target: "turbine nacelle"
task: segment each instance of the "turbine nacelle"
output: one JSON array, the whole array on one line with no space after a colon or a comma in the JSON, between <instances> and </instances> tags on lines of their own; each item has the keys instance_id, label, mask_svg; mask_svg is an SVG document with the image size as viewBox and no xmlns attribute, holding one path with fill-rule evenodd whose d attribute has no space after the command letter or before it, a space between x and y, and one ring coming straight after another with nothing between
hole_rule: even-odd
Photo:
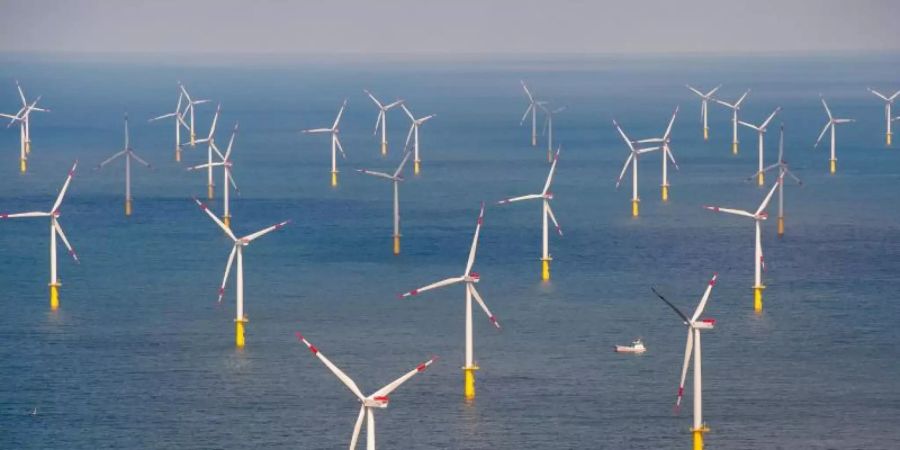
<instances>
[{"instance_id":1,"label":"turbine nacelle","mask_svg":"<svg viewBox=\"0 0 900 450\"><path fill-rule=\"evenodd\" d=\"M480 280L480 275L476 272L470 272L468 275L464 276L464 281L470 283L478 283Z\"/></svg>"},{"instance_id":2,"label":"turbine nacelle","mask_svg":"<svg viewBox=\"0 0 900 450\"><path fill-rule=\"evenodd\" d=\"M717 320L710 318L705 318L694 322L691 324L692 328L697 329L713 329Z\"/></svg>"},{"instance_id":3,"label":"turbine nacelle","mask_svg":"<svg viewBox=\"0 0 900 450\"><path fill-rule=\"evenodd\" d=\"M365 407L374 408L379 408L384 409L389 406L389 396L377 396L375 397L366 398L361 402Z\"/></svg>"}]
</instances>

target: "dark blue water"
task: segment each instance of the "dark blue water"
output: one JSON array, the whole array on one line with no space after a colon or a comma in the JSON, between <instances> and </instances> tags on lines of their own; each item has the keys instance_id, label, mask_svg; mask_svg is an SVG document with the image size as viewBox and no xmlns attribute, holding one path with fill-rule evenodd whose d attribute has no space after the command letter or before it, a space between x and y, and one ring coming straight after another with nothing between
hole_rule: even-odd
<instances>
[{"instance_id":1,"label":"dark blue water","mask_svg":"<svg viewBox=\"0 0 900 450\"><path fill-rule=\"evenodd\" d=\"M865 87L896 90L897 56L497 60L395 62L249 61L204 63L77 61L4 54L0 70L0 111L17 110L14 77L54 112L33 117L31 170L18 174L18 130L0 132L0 211L47 209L76 157L81 162L60 218L83 263L77 265L60 253L61 310L51 314L48 304L48 237L43 219L0 222L0 448L341 448L347 445L358 408L352 396L293 336L298 329L370 393L434 354L442 359L394 393L390 407L376 415L380 448L542 449L547 448L689 448L691 420L690 387L681 415L672 414L684 343L684 326L648 289L654 286L691 311L714 270L721 275L706 312L718 320L716 330L703 335L704 397L709 449L894 448L900 439L899 279L900 263L900 149L884 149L883 106ZM205 161L205 149L187 150L182 166L173 161L171 124L146 124L145 119L173 109L179 79L197 96L222 101L220 142L233 121L242 124L233 157L241 195L231 203L235 231L242 235L288 218L292 225L255 242L245 252L247 347L239 352L233 346L234 288L221 306L214 301L231 244L189 199L205 192L205 175L185 172L184 165ZM478 398L472 405L462 400L464 305L462 287L400 301L395 294L463 271L479 202L539 191L546 175L545 149L529 147L528 130L517 125L526 104L518 79L526 78L538 96L569 107L555 119L555 136L563 147L554 189L554 209L566 236L551 238L553 281L539 282L540 214L538 203L488 208L476 268L483 278L478 288L505 328L499 334L478 311L474 319ZM755 134L741 129L742 152L731 156L729 111L710 106L711 140L702 142L699 103L684 83L707 88L724 82L720 95L731 100L752 87L742 118L758 123L779 104L786 127L786 157L805 186L787 190L787 236L777 239L774 220L765 224L765 312L752 314L753 223L703 211L703 203L754 209L765 192L744 179L756 171ZM366 87L387 100L402 96L417 115L439 114L421 129L423 173L401 185L403 255L391 256L391 185L354 173L354 167L390 171L397 165L408 122L398 110L389 115L391 154L383 159L372 131L377 111L361 89ZM671 201L659 201L659 155L642 160L640 219L630 218L630 188L613 189L627 151L610 123L614 117L636 138L661 134L674 105L681 105L672 146L682 170L670 173ZM127 110L133 119L132 144L156 169L134 168L134 216L122 216L123 174L119 165L96 173L91 168L121 147L121 116ZM328 125L345 96L350 100L341 130L345 150L339 189L329 188L328 138L300 135L299 129ZM825 120L817 93L824 92L835 115L859 120L838 130L838 174L827 175L827 150L811 148ZM641 357L617 355L610 348L641 336L650 350ZM207 107L198 116L202 135L215 108ZM769 133L769 162L774 162L777 133Z\"/></svg>"}]
</instances>

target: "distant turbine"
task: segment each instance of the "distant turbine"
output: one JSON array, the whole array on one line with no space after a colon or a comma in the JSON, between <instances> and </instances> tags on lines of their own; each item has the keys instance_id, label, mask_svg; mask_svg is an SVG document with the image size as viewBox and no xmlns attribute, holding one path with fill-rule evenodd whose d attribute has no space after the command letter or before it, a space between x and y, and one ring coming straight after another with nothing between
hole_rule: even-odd
<instances>
[{"instance_id":1,"label":"distant turbine","mask_svg":"<svg viewBox=\"0 0 900 450\"><path fill-rule=\"evenodd\" d=\"M186 130L190 130L190 128L184 120L182 108L182 104L185 98L184 93L179 91L178 100L176 106L175 111L167 114L164 114L148 120L152 122L170 117L174 117L175 133L175 160L180 163L181 160L182 146L180 134L180 131L183 126Z\"/></svg>"},{"instance_id":2,"label":"distant turbine","mask_svg":"<svg viewBox=\"0 0 900 450\"><path fill-rule=\"evenodd\" d=\"M442 287L454 285L460 283L465 283L466 293L465 351L464 382L464 395L467 400L475 399L475 371L480 370L474 360L472 312L472 298L479 304L493 325L499 330L500 326L498 321L488 308L475 287L480 280L479 273L472 271L475 260L480 230L483 223L484 211L483 203L476 223L476 227L464 273L460 276L445 279L400 295L401 298L417 295L426 291Z\"/></svg>"},{"instance_id":3,"label":"distant turbine","mask_svg":"<svg viewBox=\"0 0 900 450\"><path fill-rule=\"evenodd\" d=\"M703 421L702 410L702 383L701 342L700 335L702 330L712 330L715 325L715 319L701 319L700 317L704 310L717 279L717 273L713 275L692 317L690 319L672 303L652 288L653 292L671 308L682 320L688 329L684 359L676 402L676 410L680 408L684 390L684 386L690 361L693 355L694 363L693 384L693 426L691 430L693 437L693 450L700 450L704 449L703 434L710 430Z\"/></svg>"},{"instance_id":4,"label":"distant turbine","mask_svg":"<svg viewBox=\"0 0 900 450\"><path fill-rule=\"evenodd\" d=\"M233 242L233 247L227 262L222 283L218 291L218 302L221 303L232 265L236 258L236 307L235 330L235 344L239 349L245 346L245 323L248 321L244 313L243 261L243 249L256 239L262 236L285 226L289 221L279 223L240 238L236 237L229 228L216 217L205 204L194 198L197 204L225 233Z\"/></svg>"},{"instance_id":5,"label":"distant turbine","mask_svg":"<svg viewBox=\"0 0 900 450\"><path fill-rule=\"evenodd\" d=\"M132 213L131 178L131 161L132 159L150 169L151 165L138 156L130 144L128 121L128 115L125 114L124 122L125 124L124 138L125 140L123 150L117 153L100 163L95 169L100 169L120 157L124 157L125 161L125 215L129 217Z\"/></svg>"},{"instance_id":6,"label":"distant turbine","mask_svg":"<svg viewBox=\"0 0 900 450\"><path fill-rule=\"evenodd\" d=\"M719 85L705 94L697 89L689 85L685 86L701 98L701 119L703 123L703 132L704 140L708 140L709 133L708 122L708 102L715 99L712 98L716 91L722 87Z\"/></svg>"},{"instance_id":7,"label":"distant turbine","mask_svg":"<svg viewBox=\"0 0 900 450\"><path fill-rule=\"evenodd\" d=\"M855 119L850 119L834 118L824 98L825 97L820 97L822 103L828 116L828 119L814 146L814 148L818 146L823 137L828 130L831 129L830 138L830 173L834 174L836 171L836 146L835 133L836 125L846 123L855 122Z\"/></svg>"},{"instance_id":8,"label":"distant turbine","mask_svg":"<svg viewBox=\"0 0 900 450\"><path fill-rule=\"evenodd\" d=\"M337 151L339 151L345 160L346 156L341 145L339 137L340 130L339 126L341 118L347 104L347 100L345 98L339 110L336 118L331 128L320 128L303 130L302 133L308 134L327 133L331 135L331 157L332 162L331 179L331 186L335 187L338 184L337 177L338 172L337 167L337 158L336 160Z\"/></svg>"},{"instance_id":9,"label":"distant turbine","mask_svg":"<svg viewBox=\"0 0 900 450\"><path fill-rule=\"evenodd\" d=\"M198 165L186 169L189 171L205 169L209 170L215 167L222 167L223 171L223 177L222 181L223 191L223 211L222 220L226 227L230 228L231 224L230 203L230 196L229 194L232 188L239 195L239 190L232 175L232 171L233 163L230 157L232 151L235 138L238 131L238 124L235 123L226 151L220 161Z\"/></svg>"},{"instance_id":10,"label":"distant turbine","mask_svg":"<svg viewBox=\"0 0 900 450\"><path fill-rule=\"evenodd\" d=\"M668 193L669 189L667 164L670 160L677 170L679 169L671 150L671 132L680 107L676 106L670 121L662 138L655 138L640 140L635 143L639 144L654 143L660 143L663 154L661 159L662 163L662 174L661 195L663 202L668 201Z\"/></svg>"},{"instance_id":11,"label":"distant turbine","mask_svg":"<svg viewBox=\"0 0 900 450\"><path fill-rule=\"evenodd\" d=\"M789 170L787 162L783 159L784 149L784 126L782 123L780 131L778 162L766 167L761 171L766 172L778 168L778 178L783 179L784 175L789 175L798 185L802 185L802 181ZM778 210L778 236L781 237L784 235L785 226L784 217L784 183L779 183L778 195L779 199ZM749 178L756 178L758 174L755 174Z\"/></svg>"},{"instance_id":12,"label":"distant turbine","mask_svg":"<svg viewBox=\"0 0 900 450\"><path fill-rule=\"evenodd\" d=\"M542 101L538 101L535 99L524 81L520 81L523 88L528 98L529 104L520 122L520 126L524 123L530 112L531 115L531 125L532 130L531 135L531 144L533 147L537 145L537 122L536 118L537 108L546 103Z\"/></svg>"},{"instance_id":13,"label":"distant turbine","mask_svg":"<svg viewBox=\"0 0 900 450\"><path fill-rule=\"evenodd\" d=\"M751 218L755 223L755 243L754 266L754 311L759 314L762 310L762 291L765 287L761 280L762 272L765 268L761 240L761 222L767 219L769 215L765 211L775 191L783 181L783 178L779 177L756 211L753 213L743 210L716 207L714 206L703 206L708 210Z\"/></svg>"},{"instance_id":14,"label":"distant turbine","mask_svg":"<svg viewBox=\"0 0 900 450\"><path fill-rule=\"evenodd\" d=\"M193 100L189 94L185 86L179 81L179 87L187 102L185 109L181 114L189 113L189 116L190 144L193 148L196 144L195 121L195 106L201 104L210 102L210 100L203 99Z\"/></svg>"},{"instance_id":15,"label":"distant turbine","mask_svg":"<svg viewBox=\"0 0 900 450\"><path fill-rule=\"evenodd\" d=\"M372 93L367 90L364 90L367 96L375 103L379 110L373 134L377 133L380 125L381 129L381 152L383 156L387 154L388 145L386 133L387 126L386 125L386 113L391 109L403 103L403 100L399 99L387 105L382 104Z\"/></svg>"},{"instance_id":16,"label":"distant turbine","mask_svg":"<svg viewBox=\"0 0 900 450\"><path fill-rule=\"evenodd\" d=\"M12 214L0 213L0 219L39 217L50 217L50 304L51 310L57 310L59 306L59 288L61 285L57 276L57 235L61 239L76 263L79 262L77 255L67 239L59 222L59 218L61 214L60 208L66 192L77 168L77 161L75 161L56 199L49 212L29 212Z\"/></svg>"},{"instance_id":17,"label":"distant turbine","mask_svg":"<svg viewBox=\"0 0 900 450\"><path fill-rule=\"evenodd\" d=\"M544 126L548 136L547 143L547 153L548 163L553 163L553 117L557 114L566 110L566 106L564 106L551 110L547 108L544 104L540 104L539 107L545 112L546 118Z\"/></svg>"},{"instance_id":18,"label":"distant turbine","mask_svg":"<svg viewBox=\"0 0 900 450\"><path fill-rule=\"evenodd\" d=\"M638 163L640 155L661 149L658 147L652 147L639 149L635 147L636 141L632 141L624 132L616 120L612 120L614 125L623 139L626 143L629 149L630 153L616 182L616 190L619 187L630 164L632 168L632 182L633 186L632 193L632 217L639 217L639 203L640 201L638 193Z\"/></svg>"},{"instance_id":19,"label":"distant turbine","mask_svg":"<svg viewBox=\"0 0 900 450\"><path fill-rule=\"evenodd\" d=\"M733 154L738 155L738 146L739 142L738 137L738 114L742 104L750 92L749 88L735 103L730 103L717 99L713 99L718 103L728 108L732 109L733 113L732 119L733 127L733 137L732 148Z\"/></svg>"},{"instance_id":20,"label":"distant turbine","mask_svg":"<svg viewBox=\"0 0 900 450\"><path fill-rule=\"evenodd\" d=\"M313 345L298 332L297 337L357 398L361 404L359 414L353 432L349 446L349 450L355 450L363 423L367 423L367 450L375 450L375 427L374 412L375 408L384 409L389 406L389 395L401 385L417 374L426 370L437 358L433 357L394 381L368 396L363 395L361 391L354 381L320 352L318 348Z\"/></svg>"},{"instance_id":21,"label":"distant turbine","mask_svg":"<svg viewBox=\"0 0 900 450\"><path fill-rule=\"evenodd\" d=\"M777 107L759 126L757 126L747 122L739 121L740 124L757 131L758 135L758 171L757 173L758 183L759 187L764 185L764 137L767 127L775 116L780 111L781 107Z\"/></svg>"},{"instance_id":22,"label":"distant turbine","mask_svg":"<svg viewBox=\"0 0 900 450\"><path fill-rule=\"evenodd\" d=\"M37 103L42 99L39 95L30 105L27 101L22 88L18 81L16 81L17 89L23 106L14 115L4 114L0 114L0 117L8 118L10 121L7 127L11 126L18 121L20 128L20 172L24 174L27 170L27 160L31 150L30 127L30 116L32 111L45 112L49 112L51 110L37 107Z\"/></svg>"},{"instance_id":23,"label":"distant turbine","mask_svg":"<svg viewBox=\"0 0 900 450\"><path fill-rule=\"evenodd\" d=\"M221 112L221 104L218 104L209 131L208 136L205 138L194 140L195 144L207 143L208 147L208 151L207 153L208 159L206 165L203 166L207 168L207 189L208 199L213 199L214 197L213 162L213 154L217 155L219 159L225 159L215 142L215 135L218 119Z\"/></svg>"},{"instance_id":24,"label":"distant turbine","mask_svg":"<svg viewBox=\"0 0 900 450\"><path fill-rule=\"evenodd\" d=\"M900 94L900 90L889 96L884 95L870 88L867 88L870 92L885 101L886 138L886 146L892 146L892 123L894 119L891 114L891 109L894 101Z\"/></svg>"},{"instance_id":25,"label":"distant turbine","mask_svg":"<svg viewBox=\"0 0 900 450\"><path fill-rule=\"evenodd\" d=\"M391 181L393 185L393 251L394 255L400 255L400 224L399 201L399 183L403 181L402 171L406 163L410 156L411 152L406 153L400 164L392 175L383 172L379 172L362 169L357 171L361 173L386 179Z\"/></svg>"},{"instance_id":26,"label":"distant turbine","mask_svg":"<svg viewBox=\"0 0 900 450\"><path fill-rule=\"evenodd\" d=\"M533 194L510 198L499 201L498 204L506 204L519 201L539 199L542 201L542 247L541 260L542 266L541 279L547 282L550 278L550 262L552 259L549 252L548 217L556 227L558 235L562 236L563 233L550 206L550 202L553 198L553 194L551 191L551 186L558 161L560 150L558 147L556 153L543 189L540 194Z\"/></svg>"},{"instance_id":27,"label":"distant turbine","mask_svg":"<svg viewBox=\"0 0 900 450\"><path fill-rule=\"evenodd\" d=\"M438 114L433 114L416 119L407 107L405 103L400 106L411 120L411 124L404 148L405 152L409 147L411 138L413 142L414 166L414 174L419 174L420 170L419 145L419 129L421 125L432 118L436 117Z\"/></svg>"}]
</instances>

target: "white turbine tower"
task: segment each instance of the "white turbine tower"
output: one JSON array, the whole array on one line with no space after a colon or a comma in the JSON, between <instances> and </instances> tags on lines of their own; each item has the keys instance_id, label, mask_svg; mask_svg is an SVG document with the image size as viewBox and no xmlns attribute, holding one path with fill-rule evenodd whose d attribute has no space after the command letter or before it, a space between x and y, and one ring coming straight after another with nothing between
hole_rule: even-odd
<instances>
[{"instance_id":1,"label":"white turbine tower","mask_svg":"<svg viewBox=\"0 0 900 450\"><path fill-rule=\"evenodd\" d=\"M757 178L759 187L765 185L764 178L764 138L767 128L771 121L776 115L780 111L781 107L777 107L761 124L757 126L747 122L739 121L740 124L758 132L758 167Z\"/></svg>"},{"instance_id":2,"label":"white turbine tower","mask_svg":"<svg viewBox=\"0 0 900 450\"><path fill-rule=\"evenodd\" d=\"M669 161L673 164L677 171L679 168L671 150L671 132L679 110L677 105L664 134L661 138L653 138L636 141L639 144L656 143L661 144L661 149L663 153L661 160L662 162L662 174L661 197L664 202L668 200L669 195L668 170L667 166ZM637 177L635 171L635 181Z\"/></svg>"},{"instance_id":3,"label":"white turbine tower","mask_svg":"<svg viewBox=\"0 0 900 450\"><path fill-rule=\"evenodd\" d=\"M787 163L784 159L784 125L782 123L780 130L778 162L764 168L762 172L767 172L771 170L778 169L778 178L783 179L785 174L789 176L799 185L802 185L802 181L790 171ZM777 228L779 237L783 237L785 228L784 215L784 183L779 183L778 194L778 223ZM752 178L756 177L756 175L749 177Z\"/></svg>"},{"instance_id":4,"label":"white turbine tower","mask_svg":"<svg viewBox=\"0 0 900 450\"><path fill-rule=\"evenodd\" d=\"M401 162L393 174L389 174L382 172L372 171L364 169L359 169L358 172L368 175L386 179L392 182L393 188L393 251L394 255L400 255L400 223L399 200L399 184L403 181L402 172L405 165L410 156L410 152L407 151Z\"/></svg>"},{"instance_id":5,"label":"white turbine tower","mask_svg":"<svg viewBox=\"0 0 900 450\"><path fill-rule=\"evenodd\" d=\"M744 210L724 208L713 206L704 206L704 208L712 211L747 217L754 220L755 226L754 278L754 311L759 314L762 310L762 291L765 287L762 282L762 271L765 270L765 266L762 249L761 236L761 222L767 219L768 215L765 210L769 203L775 191L783 181L783 178L779 177L766 196L756 211L752 213Z\"/></svg>"},{"instance_id":6,"label":"white turbine tower","mask_svg":"<svg viewBox=\"0 0 900 450\"><path fill-rule=\"evenodd\" d=\"M192 140L197 144L207 143L208 147L207 157L208 157L205 167L207 168L207 189L208 199L213 200L214 196L213 161L214 163L213 155L215 154L220 159L225 159L215 142L215 134L217 126L217 122L221 111L221 104L219 104L214 115L207 138Z\"/></svg>"},{"instance_id":7,"label":"white turbine tower","mask_svg":"<svg viewBox=\"0 0 900 450\"><path fill-rule=\"evenodd\" d=\"M345 98L339 110L336 118L331 128L319 128L303 130L302 133L308 134L329 133L331 136L331 186L335 187L338 184L337 177L338 172L337 167L337 152L339 151L345 160L346 156L340 142L339 135L340 131L339 126L341 118L347 104L347 100Z\"/></svg>"},{"instance_id":8,"label":"white turbine tower","mask_svg":"<svg viewBox=\"0 0 900 450\"><path fill-rule=\"evenodd\" d=\"M836 172L836 139L835 135L836 125L841 124L855 122L855 119L834 118L824 98L825 97L820 97L822 103L825 109L828 119L813 148L816 148L830 127L830 173L833 174Z\"/></svg>"},{"instance_id":9,"label":"white turbine tower","mask_svg":"<svg viewBox=\"0 0 900 450\"><path fill-rule=\"evenodd\" d=\"M414 296L426 291L442 287L465 283L466 293L465 297L466 301L465 343L464 390L464 397L470 400L475 398L475 371L479 370L474 358L472 311L472 302L473 298L481 307L495 328L500 329L499 323L489 309L476 289L474 285L480 281L480 275L472 270L474 265L480 231L483 222L484 212L484 204L482 203L465 270L462 275L442 280L400 295L401 298L410 296Z\"/></svg>"},{"instance_id":10,"label":"white turbine tower","mask_svg":"<svg viewBox=\"0 0 900 450\"><path fill-rule=\"evenodd\" d=\"M704 93L689 85L685 85L689 89L701 98L701 110L700 112L703 125L703 134L704 140L708 140L709 133L708 122L708 101L715 100L712 96L721 88L721 84L706 93Z\"/></svg>"},{"instance_id":11,"label":"white turbine tower","mask_svg":"<svg viewBox=\"0 0 900 450\"><path fill-rule=\"evenodd\" d=\"M409 147L411 139L413 143L414 167L414 174L419 174L420 170L419 145L419 129L421 125L432 118L436 117L438 114L433 114L416 119L407 107L405 103L400 106L411 120L411 124L404 148L405 152Z\"/></svg>"},{"instance_id":12,"label":"white turbine tower","mask_svg":"<svg viewBox=\"0 0 900 450\"><path fill-rule=\"evenodd\" d=\"M897 91L890 96L887 96L878 92L871 88L868 88L869 91L881 99L885 102L886 137L886 146L892 146L892 124L893 120L891 111L893 102L900 94L900 90Z\"/></svg>"},{"instance_id":13,"label":"white turbine tower","mask_svg":"<svg viewBox=\"0 0 900 450\"><path fill-rule=\"evenodd\" d=\"M404 375L368 396L364 395L354 381L320 352L318 348L313 345L298 332L297 337L357 398L361 405L357 420L355 424L349 447L352 450L356 448L359 436L364 422L367 426L366 434L367 442L367 450L375 450L375 426L374 413L375 409L386 409L389 404L389 395L401 385L417 374L426 370L437 358L432 358L418 366Z\"/></svg>"},{"instance_id":14,"label":"white turbine tower","mask_svg":"<svg viewBox=\"0 0 900 450\"><path fill-rule=\"evenodd\" d=\"M51 310L57 310L59 306L59 287L61 286L57 274L57 235L61 240L75 261L78 262L77 255L67 239L59 222L59 218L61 214L60 207L77 167L77 161L75 161L56 199L49 212L43 212L41 211L10 214L4 213L0 213L0 219L40 217L50 217L50 304Z\"/></svg>"},{"instance_id":15,"label":"white turbine tower","mask_svg":"<svg viewBox=\"0 0 900 450\"><path fill-rule=\"evenodd\" d=\"M171 117L174 118L175 132L175 160L180 163L181 160L182 147L181 138L181 129L183 126L186 130L190 130L190 128L184 120L182 105L185 97L183 92L179 92L178 100L176 106L175 111L170 113L165 114L149 119L149 123Z\"/></svg>"},{"instance_id":16,"label":"white turbine tower","mask_svg":"<svg viewBox=\"0 0 900 450\"><path fill-rule=\"evenodd\" d=\"M100 169L120 157L124 157L125 161L125 215L129 217L132 213L131 178L131 160L134 160L148 168L152 168L150 164L138 156L130 144L130 139L128 123L128 115L125 113L124 122L124 138L125 140L123 149L119 152L113 155L99 164L95 169Z\"/></svg>"},{"instance_id":17,"label":"white turbine tower","mask_svg":"<svg viewBox=\"0 0 900 450\"><path fill-rule=\"evenodd\" d=\"M195 106L201 104L210 102L210 100L204 99L199 99L195 100L191 98L185 86L180 82L178 84L182 94L186 97L187 102L185 109L182 113L182 117L185 113L189 113L189 126L190 136L189 142L192 148L196 145L195 118Z\"/></svg>"},{"instance_id":18,"label":"white turbine tower","mask_svg":"<svg viewBox=\"0 0 900 450\"><path fill-rule=\"evenodd\" d=\"M703 434L710 430L703 421L702 408L702 385L701 342L700 335L702 330L712 330L715 325L715 319L701 319L700 317L704 310L717 279L717 273L713 275L693 315L689 318L672 303L652 288L653 292L671 308L682 320L688 329L683 366L676 401L676 409L679 409L683 395L687 373L692 356L694 361L693 384L693 426L691 430L693 437L693 450L702 450L704 446L703 441Z\"/></svg>"},{"instance_id":19,"label":"white turbine tower","mask_svg":"<svg viewBox=\"0 0 900 450\"><path fill-rule=\"evenodd\" d=\"M380 125L381 131L381 154L386 156L388 147L387 134L386 115L389 110L403 103L402 98L386 105L381 102L368 90L364 90L364 93L375 103L379 110L373 134L377 133Z\"/></svg>"},{"instance_id":20,"label":"white turbine tower","mask_svg":"<svg viewBox=\"0 0 900 450\"><path fill-rule=\"evenodd\" d=\"M233 247L227 262L222 283L218 291L218 301L221 302L232 265L236 261L236 281L235 285L236 295L235 340L236 347L241 348L245 346L244 325L248 320L244 312L244 289L243 266L243 249L256 239L262 236L285 226L290 221L285 221L268 227L240 238L236 237L229 228L216 217L209 208L195 197L194 200L197 204L225 233L233 242Z\"/></svg>"},{"instance_id":21,"label":"white turbine tower","mask_svg":"<svg viewBox=\"0 0 900 450\"><path fill-rule=\"evenodd\" d=\"M749 88L735 103L729 103L719 99L713 99L718 103L732 110L733 137L732 148L733 154L737 155L739 142L738 137L738 121L739 123L738 115L742 104L750 92Z\"/></svg>"},{"instance_id":22,"label":"white turbine tower","mask_svg":"<svg viewBox=\"0 0 900 450\"><path fill-rule=\"evenodd\" d=\"M549 202L553 199L553 194L550 189L558 161L560 149L558 148L541 193L537 194L533 194L510 198L499 201L498 204L506 204L526 200L533 200L540 199L542 202L542 228L541 279L547 282L550 278L550 264L552 258L549 252L549 244L548 217L556 227L559 236L563 234L560 226L556 219Z\"/></svg>"},{"instance_id":23,"label":"white turbine tower","mask_svg":"<svg viewBox=\"0 0 900 450\"><path fill-rule=\"evenodd\" d=\"M524 81L520 80L522 86L528 98L529 104L520 121L520 126L524 123L530 112L531 115L531 144L533 147L537 145L537 108L545 104L546 102L536 100L528 88Z\"/></svg>"},{"instance_id":24,"label":"white turbine tower","mask_svg":"<svg viewBox=\"0 0 900 450\"><path fill-rule=\"evenodd\" d=\"M232 175L233 162L230 158L235 138L238 131L238 124L235 123L225 154L222 156L220 161L198 165L186 169L189 171L206 169L210 170L215 167L222 167L223 171L223 177L222 181L223 191L223 205L222 220L225 226L230 228L231 224L230 203L230 192L232 188L238 195L240 192ZM219 154L218 149L215 153Z\"/></svg>"},{"instance_id":25,"label":"white turbine tower","mask_svg":"<svg viewBox=\"0 0 900 450\"><path fill-rule=\"evenodd\" d=\"M10 126L17 122L19 123L20 133L20 172L24 174L27 170L27 160L31 150L30 127L30 117L32 112L50 112L50 109L40 108L36 105L40 101L41 97L37 97L30 105L27 101L22 88L18 81L16 81L17 91L22 102L22 106L15 115L4 114L0 114L0 116L10 119L8 126Z\"/></svg>"},{"instance_id":26,"label":"white turbine tower","mask_svg":"<svg viewBox=\"0 0 900 450\"><path fill-rule=\"evenodd\" d=\"M553 163L553 117L557 114L566 110L566 106L559 107L551 110L545 106L546 105L542 103L538 105L545 112L546 118L544 127L548 137L547 142L547 155L548 163Z\"/></svg>"},{"instance_id":27,"label":"white turbine tower","mask_svg":"<svg viewBox=\"0 0 900 450\"><path fill-rule=\"evenodd\" d=\"M614 125L623 139L626 143L629 149L629 155L616 182L616 189L618 189L630 164L632 168L632 217L638 217L639 213L639 205L640 199L638 193L638 162L641 155L661 149L658 147L652 147L639 149L635 147L636 141L632 141L624 132L616 120L612 120ZM665 160L665 156L662 158Z\"/></svg>"}]
</instances>

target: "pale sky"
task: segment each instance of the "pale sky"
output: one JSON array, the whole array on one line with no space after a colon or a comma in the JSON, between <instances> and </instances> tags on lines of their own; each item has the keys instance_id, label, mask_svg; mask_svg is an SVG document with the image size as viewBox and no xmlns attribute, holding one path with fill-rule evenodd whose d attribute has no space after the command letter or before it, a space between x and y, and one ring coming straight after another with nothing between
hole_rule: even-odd
<instances>
[{"instance_id":1,"label":"pale sky","mask_svg":"<svg viewBox=\"0 0 900 450\"><path fill-rule=\"evenodd\" d=\"M0 0L0 51L214 53L390 53L459 54L498 53L638 53L677 52L698 53L753 52L881 51L900 50L900 0L782 0L731 1L727 0L620 0L616 1L448 0L295 1L279 0L240 1L232 0Z\"/></svg>"}]
</instances>

